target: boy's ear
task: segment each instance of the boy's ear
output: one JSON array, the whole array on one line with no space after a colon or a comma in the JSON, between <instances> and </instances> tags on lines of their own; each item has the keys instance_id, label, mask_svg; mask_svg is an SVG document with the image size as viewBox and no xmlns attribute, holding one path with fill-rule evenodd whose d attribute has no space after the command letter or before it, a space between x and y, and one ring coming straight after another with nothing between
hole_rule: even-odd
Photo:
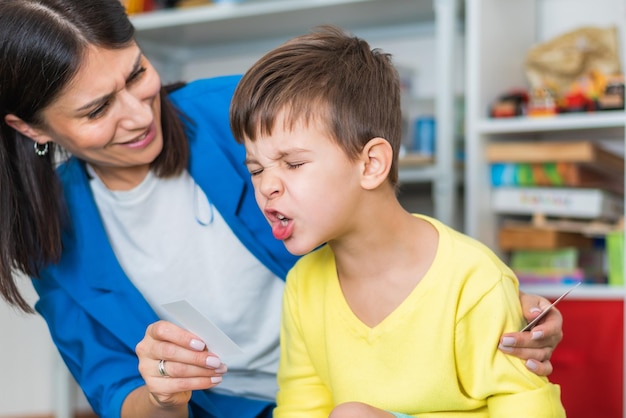
<instances>
[{"instance_id":1,"label":"boy's ear","mask_svg":"<svg viewBox=\"0 0 626 418\"><path fill-rule=\"evenodd\" d=\"M33 140L38 143L43 144L53 140L49 136L41 130L33 127L32 126L13 114L7 114L5 117L5 121L7 125L19 132L23 135Z\"/></svg>"},{"instance_id":2,"label":"boy's ear","mask_svg":"<svg viewBox=\"0 0 626 418\"><path fill-rule=\"evenodd\" d=\"M364 163L361 184L364 189L371 190L376 188L387 181L393 158L393 151L389 142L383 138L377 137L371 139L364 147L361 156Z\"/></svg>"}]
</instances>

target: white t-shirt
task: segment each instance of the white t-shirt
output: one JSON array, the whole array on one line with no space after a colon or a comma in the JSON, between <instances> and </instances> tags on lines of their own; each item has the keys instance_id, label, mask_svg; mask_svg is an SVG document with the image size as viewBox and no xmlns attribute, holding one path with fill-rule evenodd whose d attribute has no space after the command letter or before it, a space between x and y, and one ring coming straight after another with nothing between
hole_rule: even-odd
<instances>
[{"instance_id":1,"label":"white t-shirt","mask_svg":"<svg viewBox=\"0 0 626 418\"><path fill-rule=\"evenodd\" d=\"M236 237L200 188L186 171L176 178L162 179L150 173L141 184L129 191L109 191L90 167L92 178L90 183L111 244L121 266L134 284L161 318L171 320L161 304L182 299L187 300L220 328L243 349L244 354L222 358L229 370L216 391L273 400L277 390L275 376L278 367L280 310L284 283L255 258Z\"/></svg>"}]
</instances>

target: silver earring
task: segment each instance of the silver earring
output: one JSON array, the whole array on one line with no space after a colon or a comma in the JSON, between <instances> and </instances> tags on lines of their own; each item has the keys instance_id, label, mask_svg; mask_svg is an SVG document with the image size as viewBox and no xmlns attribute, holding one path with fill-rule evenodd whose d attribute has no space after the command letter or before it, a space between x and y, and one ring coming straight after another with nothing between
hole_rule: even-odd
<instances>
[{"instance_id":1,"label":"silver earring","mask_svg":"<svg viewBox=\"0 0 626 418\"><path fill-rule=\"evenodd\" d=\"M49 146L47 142L43 144L40 144L36 142L34 144L34 150L36 154L40 157L47 155L49 148Z\"/></svg>"}]
</instances>

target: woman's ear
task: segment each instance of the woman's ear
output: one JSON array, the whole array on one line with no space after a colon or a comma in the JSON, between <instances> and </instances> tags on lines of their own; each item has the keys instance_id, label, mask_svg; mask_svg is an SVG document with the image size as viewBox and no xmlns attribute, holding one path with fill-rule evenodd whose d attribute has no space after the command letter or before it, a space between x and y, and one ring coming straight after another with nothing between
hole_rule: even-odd
<instances>
[{"instance_id":1,"label":"woman's ear","mask_svg":"<svg viewBox=\"0 0 626 418\"><path fill-rule=\"evenodd\" d=\"M363 162L362 185L365 189L371 190L376 188L387 181L393 158L393 151L389 142L383 138L377 137L371 139L364 147L361 156Z\"/></svg>"},{"instance_id":2,"label":"woman's ear","mask_svg":"<svg viewBox=\"0 0 626 418\"><path fill-rule=\"evenodd\" d=\"M45 133L41 130L33 127L32 126L13 114L7 114L5 117L5 121L7 125L19 132L23 135L29 138L38 143L43 144L51 141L52 139Z\"/></svg>"}]
</instances>

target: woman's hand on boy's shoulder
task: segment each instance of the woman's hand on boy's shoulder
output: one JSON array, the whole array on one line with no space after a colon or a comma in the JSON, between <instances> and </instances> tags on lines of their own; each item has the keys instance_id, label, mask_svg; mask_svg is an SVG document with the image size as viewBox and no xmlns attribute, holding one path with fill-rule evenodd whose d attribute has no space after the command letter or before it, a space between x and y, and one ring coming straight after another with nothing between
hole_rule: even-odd
<instances>
[{"instance_id":1,"label":"woman's hand on boy's shoulder","mask_svg":"<svg viewBox=\"0 0 626 418\"><path fill-rule=\"evenodd\" d=\"M526 367L531 371L540 376L547 376L551 374L553 369L550 359L553 352L563 337L562 327L563 319L558 309L552 308L531 331L523 332L505 333L500 340L499 349L505 353L518 357L526 361ZM530 322L551 304L546 298L539 296L526 294L520 291L520 299L525 319Z\"/></svg>"}]
</instances>

